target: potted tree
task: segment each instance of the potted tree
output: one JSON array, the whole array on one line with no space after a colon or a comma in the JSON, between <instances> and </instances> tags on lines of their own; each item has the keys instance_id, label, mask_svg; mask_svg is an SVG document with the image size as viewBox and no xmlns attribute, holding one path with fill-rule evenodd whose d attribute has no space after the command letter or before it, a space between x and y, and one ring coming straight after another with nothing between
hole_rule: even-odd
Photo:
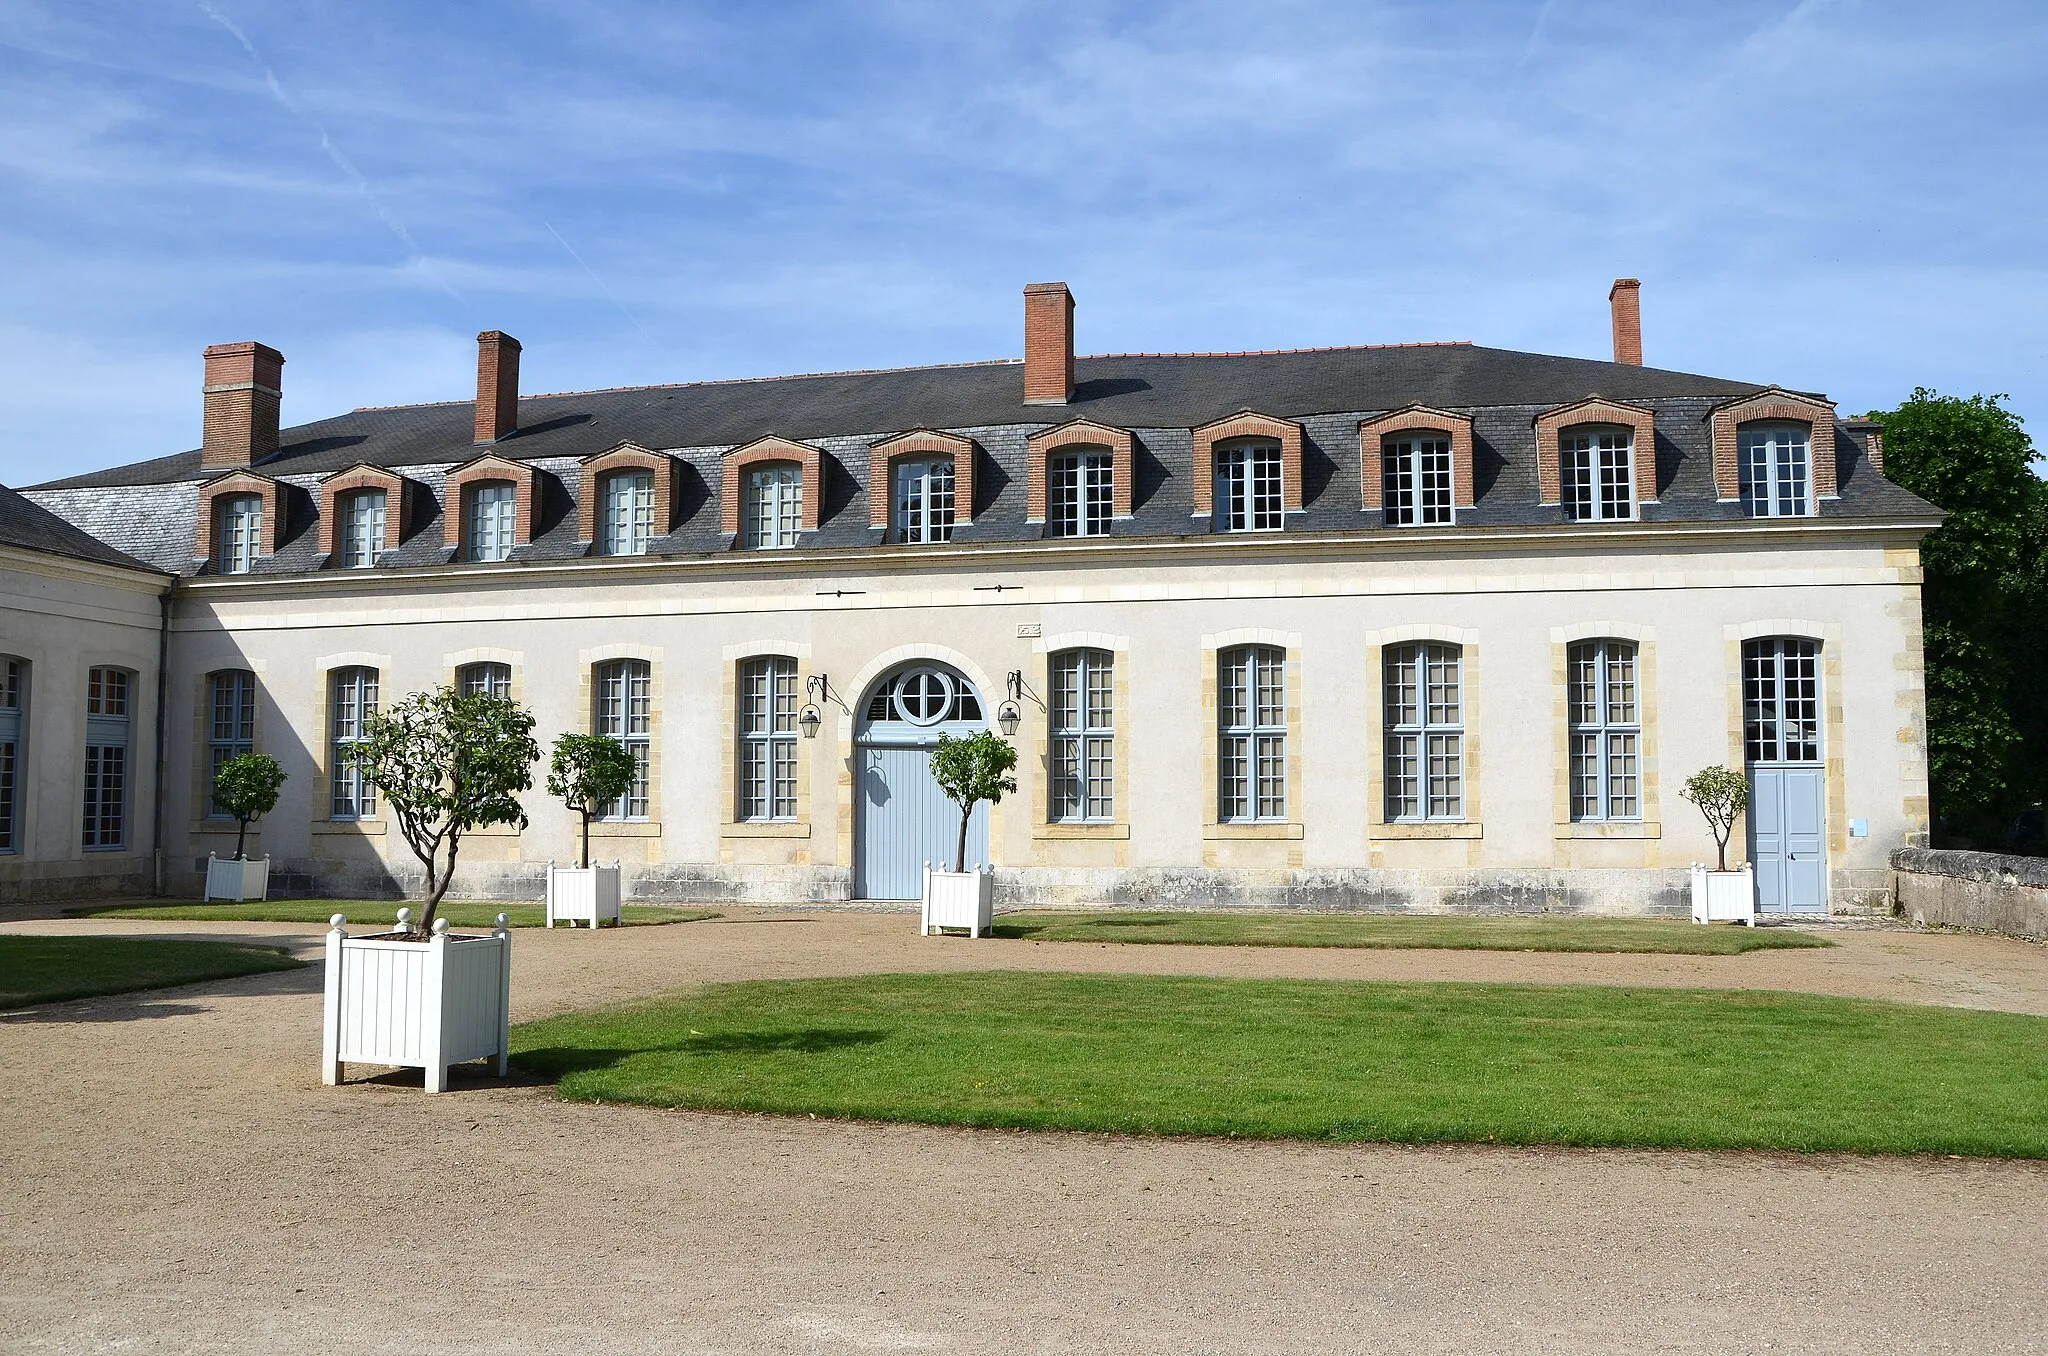
<instances>
[{"instance_id":1,"label":"potted tree","mask_svg":"<svg viewBox=\"0 0 2048 1356\"><path fill-rule=\"evenodd\" d=\"M381 790L406 842L426 869L425 907L416 922L410 909L400 910L396 931L351 939L337 913L328 934L323 1062L323 1081L337 1084L348 1061L423 1068L429 1092L445 1091L449 1065L495 1054L499 1075L506 1073L509 1035L510 933L503 913L488 936L455 936L435 913L450 884L463 832L490 825L528 823L516 796L530 787L539 749L530 735L535 719L515 702L484 693L464 694L444 688L409 695L388 710L366 719L359 753L366 776Z\"/></svg>"},{"instance_id":2,"label":"potted tree","mask_svg":"<svg viewBox=\"0 0 2048 1356\"><path fill-rule=\"evenodd\" d=\"M266 900L270 860L268 856L252 862L246 856L246 841L250 823L273 810L286 775L276 760L268 755L249 753L226 759L214 774L212 802L238 820L238 840L234 859L224 862L209 852L204 899L240 901Z\"/></svg>"},{"instance_id":3,"label":"potted tree","mask_svg":"<svg viewBox=\"0 0 2048 1356\"><path fill-rule=\"evenodd\" d=\"M616 924L620 921L621 865L593 866L590 861L590 820L600 808L630 791L636 774L635 758L622 742L607 736L565 733L555 739L546 789L581 817L580 860L574 868L549 862L546 887L546 925L551 929L559 918L567 922L586 921L594 929L603 918Z\"/></svg>"},{"instance_id":4,"label":"potted tree","mask_svg":"<svg viewBox=\"0 0 2048 1356\"><path fill-rule=\"evenodd\" d=\"M934 929L963 928L976 938L992 925L992 869L988 863L977 863L970 872L964 857L971 816L978 802L996 803L1018 786L1011 774L1019 758L1014 746L984 730L968 738L953 738L941 733L931 756L931 771L941 790L961 809L961 819L952 871L935 870L926 862L923 873L921 935L927 935Z\"/></svg>"},{"instance_id":5,"label":"potted tree","mask_svg":"<svg viewBox=\"0 0 2048 1356\"><path fill-rule=\"evenodd\" d=\"M1697 862L1691 867L1692 907L1694 922L1738 921L1755 925L1755 897L1753 869L1748 863L1731 872L1726 863L1727 846L1735 821L1747 806L1749 794L1746 777L1721 765L1700 770L1686 781L1681 796L1701 809L1717 844L1717 867L1711 870Z\"/></svg>"}]
</instances>

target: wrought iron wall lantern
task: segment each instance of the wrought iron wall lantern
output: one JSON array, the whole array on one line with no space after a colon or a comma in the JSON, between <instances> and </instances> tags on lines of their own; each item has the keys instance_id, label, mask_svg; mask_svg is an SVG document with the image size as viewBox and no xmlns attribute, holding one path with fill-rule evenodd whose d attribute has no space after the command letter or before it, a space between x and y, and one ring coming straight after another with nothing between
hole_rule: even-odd
<instances>
[{"instance_id":1,"label":"wrought iron wall lantern","mask_svg":"<svg viewBox=\"0 0 2048 1356\"><path fill-rule=\"evenodd\" d=\"M1021 710L1018 703L1023 687L1023 675L1021 670L1011 670L1007 676L1008 699L999 706L997 713L997 722L1004 736L1013 736L1019 727L1021 720Z\"/></svg>"},{"instance_id":2,"label":"wrought iron wall lantern","mask_svg":"<svg viewBox=\"0 0 2048 1356\"><path fill-rule=\"evenodd\" d=\"M823 717L815 701L829 700L830 693L828 676L822 673L808 676L806 680L807 695L814 699L803 707L797 717L797 723L804 738L815 738Z\"/></svg>"}]
</instances>

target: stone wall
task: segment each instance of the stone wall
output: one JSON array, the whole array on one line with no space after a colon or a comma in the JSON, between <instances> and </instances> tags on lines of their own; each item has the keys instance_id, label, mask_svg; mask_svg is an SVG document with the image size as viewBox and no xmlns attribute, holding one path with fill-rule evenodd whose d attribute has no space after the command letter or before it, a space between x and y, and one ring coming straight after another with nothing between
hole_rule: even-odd
<instances>
[{"instance_id":1,"label":"stone wall","mask_svg":"<svg viewBox=\"0 0 2048 1356\"><path fill-rule=\"evenodd\" d=\"M1918 924L1958 927L2006 934L2036 940L2048 940L2048 859L1975 852L1903 848L1891 853L1896 912Z\"/></svg>"}]
</instances>

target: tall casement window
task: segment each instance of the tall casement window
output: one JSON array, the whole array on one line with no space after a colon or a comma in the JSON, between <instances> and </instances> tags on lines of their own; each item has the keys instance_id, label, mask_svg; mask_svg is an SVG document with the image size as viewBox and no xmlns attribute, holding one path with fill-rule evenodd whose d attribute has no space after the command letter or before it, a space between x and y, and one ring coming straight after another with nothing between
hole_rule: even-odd
<instances>
[{"instance_id":1,"label":"tall casement window","mask_svg":"<svg viewBox=\"0 0 2048 1356\"><path fill-rule=\"evenodd\" d=\"M602 479L598 550L601 555L646 555L652 541L655 509L655 485L653 472L644 470L612 473Z\"/></svg>"},{"instance_id":2,"label":"tall casement window","mask_svg":"<svg viewBox=\"0 0 2048 1356\"><path fill-rule=\"evenodd\" d=\"M457 672L457 691L462 695L485 695L509 700L511 695L511 667L502 662L479 662L462 666Z\"/></svg>"},{"instance_id":3,"label":"tall casement window","mask_svg":"<svg viewBox=\"0 0 2048 1356\"><path fill-rule=\"evenodd\" d=\"M1216 449L1215 502L1221 527L1229 532L1279 530L1284 524L1283 454L1279 443L1257 442L1224 446Z\"/></svg>"},{"instance_id":4,"label":"tall casement window","mask_svg":"<svg viewBox=\"0 0 2048 1356\"><path fill-rule=\"evenodd\" d=\"M796 660L786 656L767 656L744 661L739 672L739 775L737 819L748 822L789 821L796 818Z\"/></svg>"},{"instance_id":5,"label":"tall casement window","mask_svg":"<svg viewBox=\"0 0 2048 1356\"><path fill-rule=\"evenodd\" d=\"M221 496L215 503L215 567L220 574L246 573L252 570L261 547L263 499L259 494Z\"/></svg>"},{"instance_id":6,"label":"tall casement window","mask_svg":"<svg viewBox=\"0 0 2048 1356\"><path fill-rule=\"evenodd\" d=\"M379 671L364 666L335 670L331 677L331 728L330 743L331 795L330 814L333 819L371 819L377 812L376 791L358 761L358 746L364 737L366 721L378 711Z\"/></svg>"},{"instance_id":7,"label":"tall casement window","mask_svg":"<svg viewBox=\"0 0 2048 1356\"><path fill-rule=\"evenodd\" d=\"M1111 822L1114 818L1113 658L1110 652L1096 649L1076 649L1056 653L1050 659L1051 777L1048 816L1053 822Z\"/></svg>"},{"instance_id":8,"label":"tall casement window","mask_svg":"<svg viewBox=\"0 0 2048 1356\"><path fill-rule=\"evenodd\" d=\"M1640 779L1641 718L1638 697L1637 646L1629 641L1605 639L1575 643L1567 652L1571 817L1575 821L1633 821L1641 818Z\"/></svg>"},{"instance_id":9,"label":"tall casement window","mask_svg":"<svg viewBox=\"0 0 2048 1356\"><path fill-rule=\"evenodd\" d=\"M0 855L20 852L21 791L28 679L28 664L18 658L0 657Z\"/></svg>"},{"instance_id":10,"label":"tall casement window","mask_svg":"<svg viewBox=\"0 0 2048 1356\"><path fill-rule=\"evenodd\" d=\"M1285 697L1285 653L1276 647L1248 646L1225 650L1219 657L1219 822L1231 823L1286 820L1287 744Z\"/></svg>"},{"instance_id":11,"label":"tall casement window","mask_svg":"<svg viewBox=\"0 0 2048 1356\"><path fill-rule=\"evenodd\" d=\"M751 467L747 470L744 491L743 522L746 549L782 549L796 546L802 520L802 469L794 464L779 463Z\"/></svg>"},{"instance_id":12,"label":"tall casement window","mask_svg":"<svg viewBox=\"0 0 2048 1356\"><path fill-rule=\"evenodd\" d=\"M1810 430L1803 424L1746 424L1737 431L1741 496L1750 517L1807 516L1810 502Z\"/></svg>"},{"instance_id":13,"label":"tall casement window","mask_svg":"<svg viewBox=\"0 0 2048 1356\"><path fill-rule=\"evenodd\" d=\"M245 670L227 670L213 673L209 678L211 716L209 745L208 818L232 817L212 800L212 789L221 767L232 758L254 752L254 735L256 692L255 674Z\"/></svg>"},{"instance_id":14,"label":"tall casement window","mask_svg":"<svg viewBox=\"0 0 2048 1356\"><path fill-rule=\"evenodd\" d=\"M118 849L125 845L129 775L131 674L123 669L93 666L88 673L82 846L87 849Z\"/></svg>"},{"instance_id":15,"label":"tall casement window","mask_svg":"<svg viewBox=\"0 0 2048 1356\"><path fill-rule=\"evenodd\" d=\"M1050 535L1065 537L1107 535L1113 511L1112 453L1105 449L1052 454L1047 463L1047 528Z\"/></svg>"},{"instance_id":16,"label":"tall casement window","mask_svg":"<svg viewBox=\"0 0 2048 1356\"><path fill-rule=\"evenodd\" d=\"M1383 445L1383 504L1388 526L1450 525L1453 521L1453 476L1452 443L1448 434L1433 431L1404 433L1387 438Z\"/></svg>"},{"instance_id":17,"label":"tall casement window","mask_svg":"<svg viewBox=\"0 0 2048 1356\"><path fill-rule=\"evenodd\" d=\"M1632 429L1588 427L1564 430L1559 439L1562 497L1568 518L1583 521L1627 520L1635 517L1633 477L1634 457Z\"/></svg>"},{"instance_id":18,"label":"tall casement window","mask_svg":"<svg viewBox=\"0 0 2048 1356\"><path fill-rule=\"evenodd\" d=\"M511 482L484 482L467 488L465 555L468 560L482 562L495 562L508 559L516 537L517 491Z\"/></svg>"},{"instance_id":19,"label":"tall casement window","mask_svg":"<svg viewBox=\"0 0 2048 1356\"><path fill-rule=\"evenodd\" d=\"M635 771L634 783L624 796L605 806L598 817L608 820L647 820L649 809L649 770L651 727L651 666L644 660L620 660L599 665L594 674L594 733L618 739L634 757Z\"/></svg>"},{"instance_id":20,"label":"tall casement window","mask_svg":"<svg viewBox=\"0 0 2048 1356\"><path fill-rule=\"evenodd\" d=\"M1806 637L1772 637L1743 643L1743 678L1745 717L1745 757L1751 763L1816 762L1821 760L1821 711L1819 685L1819 643Z\"/></svg>"},{"instance_id":21,"label":"tall casement window","mask_svg":"<svg viewBox=\"0 0 2048 1356\"><path fill-rule=\"evenodd\" d=\"M341 499L341 562L344 568L366 568L374 565L383 550L386 530L387 492L382 489L366 489L348 493Z\"/></svg>"},{"instance_id":22,"label":"tall casement window","mask_svg":"<svg viewBox=\"0 0 2048 1356\"><path fill-rule=\"evenodd\" d=\"M1385 740L1385 815L1388 822L1464 819L1463 766L1462 650L1455 645L1419 643L1387 647L1384 653Z\"/></svg>"},{"instance_id":23,"label":"tall casement window","mask_svg":"<svg viewBox=\"0 0 2048 1356\"><path fill-rule=\"evenodd\" d=\"M907 543L938 543L950 541L955 521L955 469L951 457L903 459L894 464L894 528L898 540Z\"/></svg>"}]
</instances>

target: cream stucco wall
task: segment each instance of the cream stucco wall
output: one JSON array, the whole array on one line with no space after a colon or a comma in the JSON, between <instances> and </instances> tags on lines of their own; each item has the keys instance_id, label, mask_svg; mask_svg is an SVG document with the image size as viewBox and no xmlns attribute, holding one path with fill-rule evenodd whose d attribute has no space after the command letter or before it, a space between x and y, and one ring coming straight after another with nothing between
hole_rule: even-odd
<instances>
[{"instance_id":1,"label":"cream stucco wall","mask_svg":"<svg viewBox=\"0 0 2048 1356\"><path fill-rule=\"evenodd\" d=\"M67 557L0 547L0 655L25 660L30 668L17 780L20 851L0 855L0 901L53 898L89 893L145 893L153 884L154 779L161 598L171 585L170 577L94 564ZM102 664L132 672L127 805L124 846L117 850L82 848L87 671Z\"/></svg>"},{"instance_id":2,"label":"cream stucco wall","mask_svg":"<svg viewBox=\"0 0 2048 1356\"><path fill-rule=\"evenodd\" d=\"M1437 545L1287 538L1082 544L1055 551L997 547L758 555L194 582L179 595L169 710L195 712L208 671L253 668L262 682L258 743L293 775L262 841L304 888L390 888L415 871L395 832L325 820L326 672L345 662L379 666L386 699L445 680L463 656L505 656L543 737L589 727L589 669L600 657L644 657L652 668L657 727L652 823L601 829L596 851L623 860L643 897L837 899L851 888L853 713L867 683L913 655L952 662L977 683L992 713L1012 669L1024 674L1021 789L991 817L992 851L1011 901L1213 902L1363 907L1674 909L1684 866L1713 853L1699 815L1676 794L1691 770L1741 757L1730 706L1741 638L1789 632L1823 639L1829 680L1830 874L1838 907L1881 896L1889 849L1925 840L1926 820L1917 555L1910 530L1768 530L1749 523L1694 531L1587 533L1561 550L1559 535L1472 534ZM1409 639L1446 639L1467 647L1468 821L1460 826L1387 826L1379 813L1379 647ZM1558 822L1562 644L1603 634L1635 639L1643 648L1649 782L1642 827L1591 831ZM1217 648L1253 638L1289 651L1290 821L1256 833L1214 824L1214 667ZM1047 651L1070 641L1112 650L1117 667L1118 823L1098 832L1061 832L1042 823ZM799 824L733 825L733 666L769 651L796 657L800 676L830 681L819 737L802 742ZM573 817L537 790L526 799L533 827L467 850L458 890L532 895L546 859L574 855ZM188 866L221 840L194 817L195 744L173 740L170 820ZM1868 821L1869 837L1848 837L1849 818Z\"/></svg>"}]
</instances>

